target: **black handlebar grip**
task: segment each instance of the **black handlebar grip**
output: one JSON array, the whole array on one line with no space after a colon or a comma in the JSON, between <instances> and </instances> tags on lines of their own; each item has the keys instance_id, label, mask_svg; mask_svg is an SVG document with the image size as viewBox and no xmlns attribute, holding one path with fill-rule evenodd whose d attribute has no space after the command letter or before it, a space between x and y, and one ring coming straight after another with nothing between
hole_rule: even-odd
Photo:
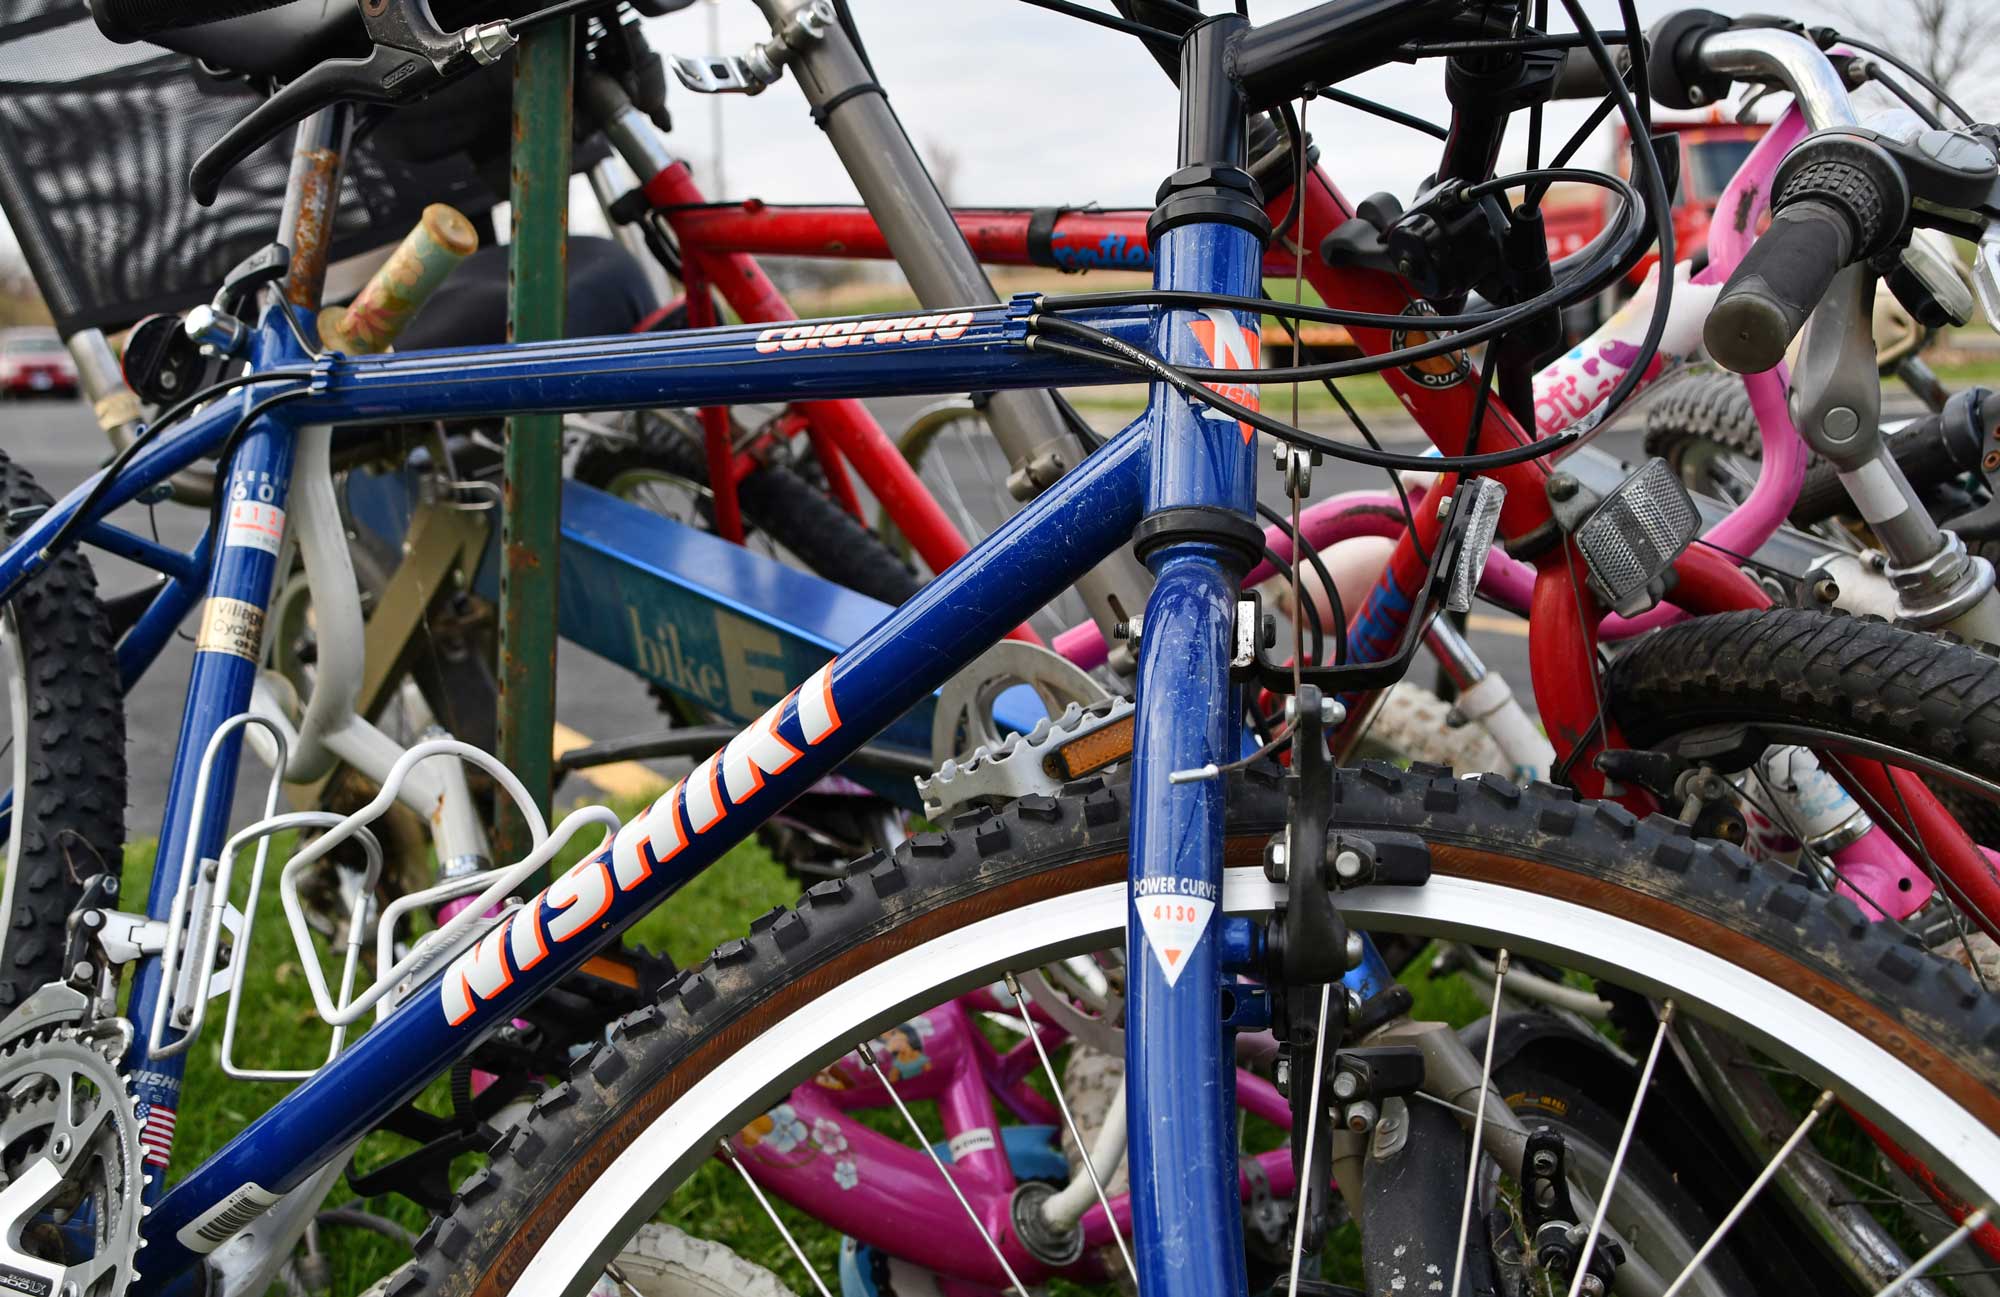
<instances>
[{"instance_id":1,"label":"black handlebar grip","mask_svg":"<svg viewBox=\"0 0 2000 1297\"><path fill-rule=\"evenodd\" d=\"M1832 462L1820 461L1812 465L1803 478L1798 496L1788 517L1789 524L1798 528L1806 528L1825 520L1853 512L1853 501Z\"/></svg>"},{"instance_id":2,"label":"black handlebar grip","mask_svg":"<svg viewBox=\"0 0 2000 1297\"><path fill-rule=\"evenodd\" d=\"M205 25L280 7L292 0L89 0L92 15L101 33L116 43L132 43L160 31Z\"/></svg>"},{"instance_id":3,"label":"black handlebar grip","mask_svg":"<svg viewBox=\"0 0 2000 1297\"><path fill-rule=\"evenodd\" d=\"M1704 342L1714 361L1738 373L1760 373L1778 364L1792 340L1828 290L1836 274L1851 262L1857 241L1851 218L1843 209L1815 198L1795 202L1777 213L1767 231L1755 241L1722 290L1704 326Z\"/></svg>"}]
</instances>

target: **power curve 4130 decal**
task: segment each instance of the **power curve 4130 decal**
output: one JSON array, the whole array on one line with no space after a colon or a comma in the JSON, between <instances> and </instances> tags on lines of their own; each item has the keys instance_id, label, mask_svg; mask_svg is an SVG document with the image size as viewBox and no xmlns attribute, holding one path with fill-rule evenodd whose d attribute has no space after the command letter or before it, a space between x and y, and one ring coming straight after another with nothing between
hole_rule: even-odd
<instances>
[{"instance_id":1,"label":"power curve 4130 decal","mask_svg":"<svg viewBox=\"0 0 2000 1297\"><path fill-rule=\"evenodd\" d=\"M563 874L454 960L445 972L440 989L441 1008L453 1027L471 1019L481 1002L493 999L512 984L515 974L534 968L548 956L551 948L589 930L610 908L616 895L633 890L701 835L712 831L764 787L765 779L789 768L804 752L780 734L780 721L794 704L800 734L808 747L820 744L842 727L830 684L834 664L829 662L620 829L610 844Z\"/></svg>"}]
</instances>

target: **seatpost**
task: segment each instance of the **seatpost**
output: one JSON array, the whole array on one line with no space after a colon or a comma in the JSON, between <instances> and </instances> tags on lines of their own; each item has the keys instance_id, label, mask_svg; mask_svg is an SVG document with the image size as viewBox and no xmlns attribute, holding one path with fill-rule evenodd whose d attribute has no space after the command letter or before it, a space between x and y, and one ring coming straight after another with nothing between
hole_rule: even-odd
<instances>
[{"instance_id":1,"label":"seatpost","mask_svg":"<svg viewBox=\"0 0 2000 1297\"><path fill-rule=\"evenodd\" d=\"M341 102L319 110L308 116L297 126L279 234L291 253L284 290L287 300L311 320L319 308L332 241L344 161L352 126L352 109Z\"/></svg>"},{"instance_id":2,"label":"seatpost","mask_svg":"<svg viewBox=\"0 0 2000 1297\"><path fill-rule=\"evenodd\" d=\"M1229 677L1235 601L1241 578L1260 554L1260 532L1250 519L1255 493L1254 432L1225 415L1156 383L1147 420L1150 462L1145 516L1134 534L1134 550L1156 579L1140 633L1130 862L1133 908L1128 921L1128 1063L1135 1255L1147 1297L1191 1297L1245 1292L1235 1140L1233 1051L1222 1019L1221 902L1224 785L1218 778L1171 778L1237 757L1241 711ZM1182 46L1179 167L1162 186L1148 229L1158 288L1255 295L1270 227L1257 185L1245 170L1245 105L1224 64L1229 40L1248 24L1228 14L1192 27ZM1255 318L1237 311L1164 310L1155 323L1153 351L1177 365L1255 369L1259 357ZM1256 404L1253 374L1223 387L1240 403ZM1219 1224L1223 1235L1189 1238L1190 1221Z\"/></svg>"},{"instance_id":3,"label":"seatpost","mask_svg":"<svg viewBox=\"0 0 2000 1297\"><path fill-rule=\"evenodd\" d=\"M845 30L836 23L794 53L792 73L920 303L927 311L996 300L998 296L908 137L884 89L875 82ZM1038 491L1077 463L1082 451L1048 393L1025 390L990 394L984 407L987 423L1012 468L1023 471L1017 481ZM1121 550L1075 583L1111 649L1110 662L1120 672L1130 669L1115 628L1145 598L1144 576ZM756 0L777 33L787 31L810 0Z\"/></svg>"}]
</instances>

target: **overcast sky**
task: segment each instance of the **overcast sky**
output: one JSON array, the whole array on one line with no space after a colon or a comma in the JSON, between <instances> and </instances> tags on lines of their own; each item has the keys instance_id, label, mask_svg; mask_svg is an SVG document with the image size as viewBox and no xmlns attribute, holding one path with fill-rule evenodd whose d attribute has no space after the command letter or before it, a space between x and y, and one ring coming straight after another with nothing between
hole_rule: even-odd
<instances>
[{"instance_id":1,"label":"overcast sky","mask_svg":"<svg viewBox=\"0 0 2000 1297\"><path fill-rule=\"evenodd\" d=\"M1175 139L1173 87L1135 39L1013 0L852 0L852 10L880 78L909 133L929 159L946 150L956 157L951 198L960 204L1146 204L1172 164ZM710 197L759 197L774 201L854 201L854 191L806 110L795 85L787 79L757 97L696 95L672 86L673 146L711 186L711 130L719 113L726 143L726 193ZM1406 197L1437 160L1435 140L1324 101L1313 103L1306 121L1330 173L1353 196L1386 188ZM720 29L719 52L740 52L769 31L752 0L699 0L694 7L649 23L649 39L662 53L707 54L711 21ZM1441 122L1447 117L1440 60L1386 67L1344 83L1344 87ZM1827 5L1790 0L1722 0L1719 10L1784 14L1827 22ZM1588 113L1589 104L1557 104L1550 107L1548 132L1559 141ZM1266 21L1308 6L1298 0L1250 0L1253 21ZM1586 11L1600 27L1622 27L1615 0L1585 0ZM1609 135L1602 132L1579 160L1595 166L1609 161ZM1644 24L1684 5L1638 0ZM1509 133L1510 156L1524 153L1525 117ZM1218 12L1223 0L1205 0L1205 8ZM1902 0L1880 0L1886 11Z\"/></svg>"}]
</instances>

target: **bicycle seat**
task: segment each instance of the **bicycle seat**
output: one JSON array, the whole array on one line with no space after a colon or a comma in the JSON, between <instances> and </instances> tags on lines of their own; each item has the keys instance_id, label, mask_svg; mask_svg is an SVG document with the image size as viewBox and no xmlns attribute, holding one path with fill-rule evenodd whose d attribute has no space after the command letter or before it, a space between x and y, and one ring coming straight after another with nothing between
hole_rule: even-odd
<instances>
[{"instance_id":1,"label":"bicycle seat","mask_svg":"<svg viewBox=\"0 0 2000 1297\"><path fill-rule=\"evenodd\" d=\"M278 7L206 25L166 30L149 38L154 44L196 58L213 69L282 81L293 79L326 59L366 56L371 46L354 0L294 0Z\"/></svg>"},{"instance_id":2,"label":"bicycle seat","mask_svg":"<svg viewBox=\"0 0 2000 1297\"><path fill-rule=\"evenodd\" d=\"M498 345L506 341L508 250L504 245L482 249L455 267L405 328L396 345L403 350ZM623 246L612 239L578 235L570 238L565 265L568 273L565 334L569 337L605 336L630 332L659 305L641 264Z\"/></svg>"}]
</instances>

